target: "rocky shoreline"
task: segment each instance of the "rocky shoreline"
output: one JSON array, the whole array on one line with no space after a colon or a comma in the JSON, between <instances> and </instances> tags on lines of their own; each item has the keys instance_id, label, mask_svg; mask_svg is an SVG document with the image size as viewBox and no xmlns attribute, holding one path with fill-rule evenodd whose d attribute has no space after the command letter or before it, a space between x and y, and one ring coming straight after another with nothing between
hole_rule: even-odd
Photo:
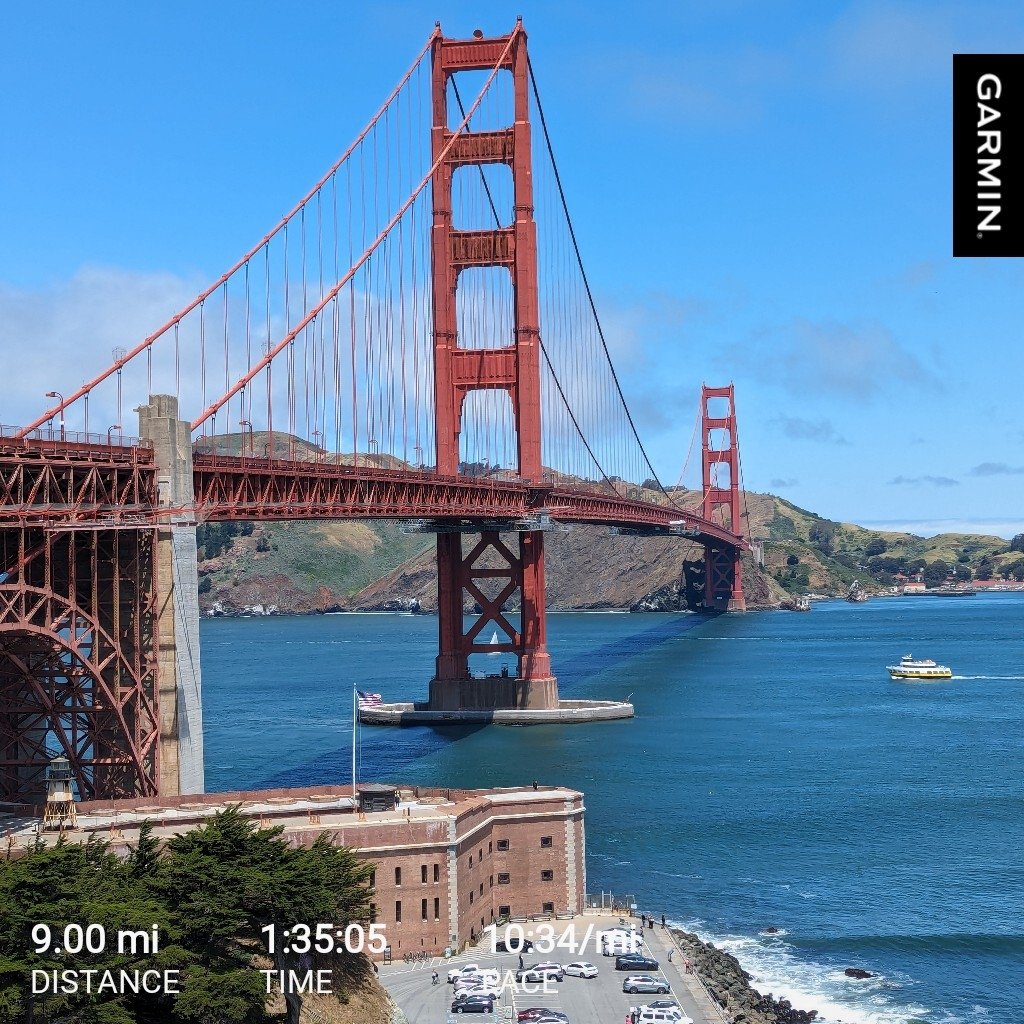
<instances>
[{"instance_id":1,"label":"rocky shoreline","mask_svg":"<svg viewBox=\"0 0 1024 1024\"><path fill-rule=\"evenodd\" d=\"M719 949L712 943L703 941L695 934L673 928L672 932L683 954L691 963L695 972L703 982L711 996L727 1013L732 1024L810 1024L818 1018L817 1010L805 1011L794 1008L788 1000L775 998L771 993L763 994L750 985L751 975L744 971L736 957Z\"/></svg>"}]
</instances>

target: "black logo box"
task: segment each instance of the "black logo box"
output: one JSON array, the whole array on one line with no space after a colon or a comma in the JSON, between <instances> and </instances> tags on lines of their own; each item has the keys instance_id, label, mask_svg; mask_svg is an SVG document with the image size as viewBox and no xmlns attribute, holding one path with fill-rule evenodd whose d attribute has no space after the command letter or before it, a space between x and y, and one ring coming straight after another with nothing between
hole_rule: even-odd
<instances>
[{"instance_id":1,"label":"black logo box","mask_svg":"<svg viewBox=\"0 0 1024 1024\"><path fill-rule=\"evenodd\" d=\"M953 256L1024 256L1024 54L957 54L953 56Z\"/></svg>"}]
</instances>

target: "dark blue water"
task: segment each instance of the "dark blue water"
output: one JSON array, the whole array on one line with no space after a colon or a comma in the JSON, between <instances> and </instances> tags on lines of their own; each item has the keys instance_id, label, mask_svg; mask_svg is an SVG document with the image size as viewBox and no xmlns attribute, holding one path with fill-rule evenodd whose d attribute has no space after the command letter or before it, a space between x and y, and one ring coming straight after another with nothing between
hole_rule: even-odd
<instances>
[{"instance_id":1,"label":"dark blue water","mask_svg":"<svg viewBox=\"0 0 1024 1024\"><path fill-rule=\"evenodd\" d=\"M1024 597L1004 593L968 599L914 598L817 605L810 614L764 613L704 620L694 616L554 615L550 620L552 654L565 696L621 697L633 692L638 716L632 721L591 726L468 729L456 735L425 729L362 729L361 776L457 786L563 782L586 792L589 888L636 893L642 906L692 926L737 954L762 988L845 1023L1020 1024L1024 988ZM398 699L423 695L434 659L436 620L403 616L335 616L203 623L208 788L349 781L352 684ZM891 683L883 667L908 651L953 665L955 679L938 683ZM879 975L868 982L845 979L844 967L861 966ZM769 925L783 930L778 937L759 935Z\"/></svg>"}]
</instances>

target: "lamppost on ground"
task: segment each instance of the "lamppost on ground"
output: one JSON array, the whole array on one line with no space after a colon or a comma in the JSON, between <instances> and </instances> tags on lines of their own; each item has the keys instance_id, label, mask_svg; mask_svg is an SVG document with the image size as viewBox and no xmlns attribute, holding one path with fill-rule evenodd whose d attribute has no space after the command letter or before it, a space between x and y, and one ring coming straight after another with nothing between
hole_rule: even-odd
<instances>
[{"instance_id":1,"label":"lamppost on ground","mask_svg":"<svg viewBox=\"0 0 1024 1024\"><path fill-rule=\"evenodd\" d=\"M50 391L46 393L46 397L58 399L61 404L59 413L60 417L60 438L62 442L65 441L65 423L64 400L63 395L56 391Z\"/></svg>"}]
</instances>

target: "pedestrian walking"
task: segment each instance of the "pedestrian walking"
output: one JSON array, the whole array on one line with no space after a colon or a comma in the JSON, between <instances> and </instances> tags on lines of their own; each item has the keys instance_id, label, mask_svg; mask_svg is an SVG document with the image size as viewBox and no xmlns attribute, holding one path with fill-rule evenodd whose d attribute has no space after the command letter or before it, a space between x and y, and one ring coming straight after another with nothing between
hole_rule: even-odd
<instances>
[{"instance_id":1,"label":"pedestrian walking","mask_svg":"<svg viewBox=\"0 0 1024 1024\"><path fill-rule=\"evenodd\" d=\"M686 974L692 973L692 967L691 962L687 957L684 962L684 970Z\"/></svg>"},{"instance_id":2,"label":"pedestrian walking","mask_svg":"<svg viewBox=\"0 0 1024 1024\"><path fill-rule=\"evenodd\" d=\"M524 959L521 953L519 956L519 969L521 972L524 968Z\"/></svg>"},{"instance_id":3,"label":"pedestrian walking","mask_svg":"<svg viewBox=\"0 0 1024 1024\"><path fill-rule=\"evenodd\" d=\"M666 926L666 919L664 914L662 914L661 917L661 925L664 929Z\"/></svg>"},{"instance_id":4,"label":"pedestrian walking","mask_svg":"<svg viewBox=\"0 0 1024 1024\"><path fill-rule=\"evenodd\" d=\"M668 952L668 962L672 964L674 950L670 948Z\"/></svg>"}]
</instances>

